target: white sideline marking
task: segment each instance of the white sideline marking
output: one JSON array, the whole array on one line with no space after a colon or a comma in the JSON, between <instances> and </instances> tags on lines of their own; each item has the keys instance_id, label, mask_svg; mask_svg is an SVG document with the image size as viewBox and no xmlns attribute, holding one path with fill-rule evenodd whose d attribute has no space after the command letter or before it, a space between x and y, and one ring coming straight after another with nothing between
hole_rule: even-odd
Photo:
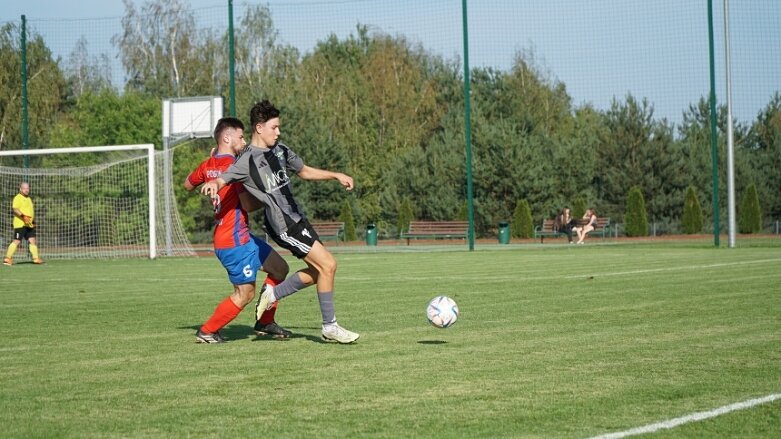
<instances>
[{"instance_id":1,"label":"white sideline marking","mask_svg":"<svg viewBox=\"0 0 781 439\"><path fill-rule=\"evenodd\" d=\"M669 429L684 424L711 418L734 411L749 408L754 406L781 399L781 394L777 393L758 398L740 402L720 407L709 411L694 413L689 415L635 428L621 432L611 433L595 436L589 439L616 439L636 435L655 432L662 429Z\"/></svg>"},{"instance_id":2,"label":"white sideline marking","mask_svg":"<svg viewBox=\"0 0 781 439\"><path fill-rule=\"evenodd\" d=\"M650 273L672 271L676 271L696 269L704 269L722 267L745 265L752 264L776 262L781 261L781 259L763 259L765 260L741 261L709 264L705 265L697 265L673 267L665 267L653 269L641 269L628 271L607 273L592 273L591 276L617 276ZM584 276L589 276L589 274L579 274L564 276L562 278L568 279L573 278L581 278Z\"/></svg>"}]
</instances>

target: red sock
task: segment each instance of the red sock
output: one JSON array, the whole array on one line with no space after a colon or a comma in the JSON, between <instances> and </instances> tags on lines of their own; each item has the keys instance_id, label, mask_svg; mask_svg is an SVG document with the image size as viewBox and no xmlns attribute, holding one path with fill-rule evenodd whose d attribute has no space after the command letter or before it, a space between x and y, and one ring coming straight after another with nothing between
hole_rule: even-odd
<instances>
[{"instance_id":1,"label":"red sock","mask_svg":"<svg viewBox=\"0 0 781 439\"><path fill-rule=\"evenodd\" d=\"M275 314L275 313L277 309L278 302L275 302L271 307L271 308L264 311L260 318L259 322L264 325L274 322Z\"/></svg>"},{"instance_id":2,"label":"red sock","mask_svg":"<svg viewBox=\"0 0 781 439\"><path fill-rule=\"evenodd\" d=\"M264 284L267 284L272 286L276 286L281 283L284 279L280 280L274 278L268 275L264 281Z\"/></svg>"},{"instance_id":3,"label":"red sock","mask_svg":"<svg viewBox=\"0 0 781 439\"><path fill-rule=\"evenodd\" d=\"M270 309L266 310L261 316L259 322L264 325L274 322L275 317L275 313L279 302L275 302ZM263 283L268 285L275 286L282 282L281 281L273 278L269 275Z\"/></svg>"},{"instance_id":4,"label":"red sock","mask_svg":"<svg viewBox=\"0 0 781 439\"><path fill-rule=\"evenodd\" d=\"M207 322L201 327L201 331L207 333L212 333L216 332L238 316L242 309L240 308L228 297L217 306L213 314Z\"/></svg>"}]
</instances>

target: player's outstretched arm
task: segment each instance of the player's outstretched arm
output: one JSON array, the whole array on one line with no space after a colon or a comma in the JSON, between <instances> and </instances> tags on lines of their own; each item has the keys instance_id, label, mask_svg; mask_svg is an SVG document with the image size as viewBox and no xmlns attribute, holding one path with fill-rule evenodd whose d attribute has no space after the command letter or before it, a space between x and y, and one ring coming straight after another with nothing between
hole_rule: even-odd
<instances>
[{"instance_id":1,"label":"player's outstretched arm","mask_svg":"<svg viewBox=\"0 0 781 439\"><path fill-rule=\"evenodd\" d=\"M298 173L298 176L305 180L327 180L334 179L338 180L340 184L348 190L352 190L354 187L354 182L351 176L342 173L325 170L308 166L305 165Z\"/></svg>"}]
</instances>

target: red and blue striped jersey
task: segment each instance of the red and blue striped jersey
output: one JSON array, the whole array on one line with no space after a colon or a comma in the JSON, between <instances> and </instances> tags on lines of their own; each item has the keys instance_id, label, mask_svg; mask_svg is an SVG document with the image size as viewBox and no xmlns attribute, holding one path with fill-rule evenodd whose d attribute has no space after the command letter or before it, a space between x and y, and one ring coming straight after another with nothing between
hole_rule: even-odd
<instances>
[{"instance_id":1,"label":"red and blue striped jersey","mask_svg":"<svg viewBox=\"0 0 781 439\"><path fill-rule=\"evenodd\" d=\"M245 190L241 183L235 183L224 186L218 193L215 208L215 226L213 238L214 242L214 249L223 249L236 247L246 244L250 238L248 223L248 214L242 207L240 203L239 194ZM235 162L235 156L227 154L216 154L202 162L187 178L194 187L217 178Z\"/></svg>"}]
</instances>

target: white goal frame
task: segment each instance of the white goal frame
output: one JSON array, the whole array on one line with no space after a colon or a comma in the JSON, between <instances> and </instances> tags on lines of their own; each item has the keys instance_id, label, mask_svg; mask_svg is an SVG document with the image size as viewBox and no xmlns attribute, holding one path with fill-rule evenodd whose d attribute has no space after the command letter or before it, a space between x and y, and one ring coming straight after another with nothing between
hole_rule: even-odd
<instances>
[{"instance_id":1,"label":"white goal frame","mask_svg":"<svg viewBox=\"0 0 781 439\"><path fill-rule=\"evenodd\" d=\"M156 242L156 231L155 227L156 209L155 176L155 152L153 144L137 144L133 145L98 146L84 147L49 148L41 149L31 149L0 151L0 156L17 156L63 154L101 152L136 150L147 150L148 171L149 227L149 259L155 259L157 255Z\"/></svg>"}]
</instances>

